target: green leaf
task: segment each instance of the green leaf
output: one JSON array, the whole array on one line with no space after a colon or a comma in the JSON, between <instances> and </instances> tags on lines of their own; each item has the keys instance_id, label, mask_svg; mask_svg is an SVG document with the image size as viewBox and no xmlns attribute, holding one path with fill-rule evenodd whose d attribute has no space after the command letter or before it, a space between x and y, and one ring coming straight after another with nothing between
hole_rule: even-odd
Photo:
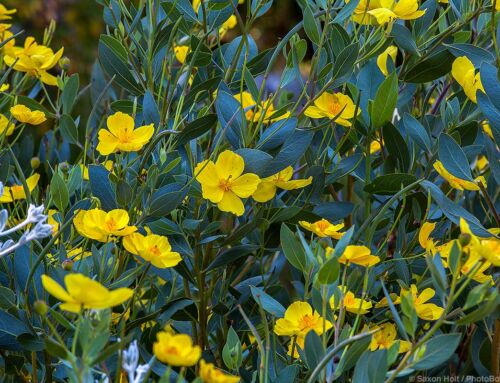
<instances>
[{"instance_id":1,"label":"green leaf","mask_svg":"<svg viewBox=\"0 0 500 383\"><path fill-rule=\"evenodd\" d=\"M427 370L438 366L450 359L460 342L461 334L457 333L447 334L437 335L422 346L425 350L423 356L416 360L413 366L414 369L419 370ZM419 353L417 350L417 356Z\"/></svg>"},{"instance_id":2,"label":"green leaf","mask_svg":"<svg viewBox=\"0 0 500 383\"><path fill-rule=\"evenodd\" d=\"M366 185L364 189L367 192L371 194L388 195L396 194L398 192L403 188L411 184L417 180L415 176L411 174L401 173L394 173L376 177L371 183Z\"/></svg>"},{"instance_id":3,"label":"green leaf","mask_svg":"<svg viewBox=\"0 0 500 383\"><path fill-rule=\"evenodd\" d=\"M69 203L69 194L66 183L59 174L58 172L55 172L52 178L50 185L50 190L53 201L56 206L61 212L65 210Z\"/></svg>"},{"instance_id":4,"label":"green leaf","mask_svg":"<svg viewBox=\"0 0 500 383\"><path fill-rule=\"evenodd\" d=\"M410 30L402 24L397 24L395 23L392 27L391 34L398 47L404 50L409 53L418 55L419 54L417 45L415 40Z\"/></svg>"},{"instance_id":5,"label":"green leaf","mask_svg":"<svg viewBox=\"0 0 500 383\"><path fill-rule=\"evenodd\" d=\"M403 117L403 123L407 133L418 146L423 149L429 151L431 150L431 140L429 135L427 131L423 125L414 117L410 113L405 113Z\"/></svg>"},{"instance_id":6,"label":"green leaf","mask_svg":"<svg viewBox=\"0 0 500 383\"><path fill-rule=\"evenodd\" d=\"M475 67L480 67L483 62L494 62L494 56L490 52L483 48L471 44L459 43L456 44L442 44L456 57L465 56L471 60Z\"/></svg>"},{"instance_id":7,"label":"green leaf","mask_svg":"<svg viewBox=\"0 0 500 383\"><path fill-rule=\"evenodd\" d=\"M89 176L89 180L91 188L92 194L99 199L104 210L109 211L113 209L117 208L115 192L111 184L109 177L109 171L101 165L90 165L88 168Z\"/></svg>"},{"instance_id":8,"label":"green leaf","mask_svg":"<svg viewBox=\"0 0 500 383\"><path fill-rule=\"evenodd\" d=\"M244 138L246 135L246 120L242 119L243 111L240 102L233 97L234 96L221 89L219 89L215 103L215 107L219 121L226 138L233 147L237 149L243 147L244 147Z\"/></svg>"},{"instance_id":9,"label":"green leaf","mask_svg":"<svg viewBox=\"0 0 500 383\"><path fill-rule=\"evenodd\" d=\"M491 286L490 281L488 281L480 285L476 286L470 291L468 295L465 303L463 307L463 310L467 310L472 307L478 305L478 304L483 302L485 297L489 290Z\"/></svg>"},{"instance_id":10,"label":"green leaf","mask_svg":"<svg viewBox=\"0 0 500 383\"><path fill-rule=\"evenodd\" d=\"M311 41L317 45L319 45L321 37L320 36L320 30L313 13L310 7L306 6L304 9L304 31Z\"/></svg>"},{"instance_id":11,"label":"green leaf","mask_svg":"<svg viewBox=\"0 0 500 383\"><path fill-rule=\"evenodd\" d=\"M246 244L248 245L240 245L234 246L224 251L214 259L206 269L208 271L231 264L233 264L239 259L247 256L251 254L255 251L259 249L259 247L254 245Z\"/></svg>"},{"instance_id":12,"label":"green leaf","mask_svg":"<svg viewBox=\"0 0 500 383\"><path fill-rule=\"evenodd\" d=\"M332 257L326 261L322 266L319 271L317 275L318 282L325 285L333 284L338 279L339 273L340 268L339 263L337 258Z\"/></svg>"},{"instance_id":13,"label":"green leaf","mask_svg":"<svg viewBox=\"0 0 500 383\"><path fill-rule=\"evenodd\" d=\"M184 188L184 185L177 183L172 183L174 184L169 184L162 187L155 192L152 197L149 209L149 215L156 217L164 216L168 214L173 210L183 201L187 194L187 188Z\"/></svg>"},{"instance_id":14,"label":"green leaf","mask_svg":"<svg viewBox=\"0 0 500 383\"><path fill-rule=\"evenodd\" d=\"M275 174L298 161L306 151L310 144L313 138L313 133L300 130L294 130L286 139L280 151L273 160L270 161L263 172L262 177L267 177Z\"/></svg>"},{"instance_id":15,"label":"green leaf","mask_svg":"<svg viewBox=\"0 0 500 383\"><path fill-rule=\"evenodd\" d=\"M26 324L14 316L5 311L0 310L0 348L4 350L19 350L19 345L17 339L19 335L30 332Z\"/></svg>"},{"instance_id":16,"label":"green leaf","mask_svg":"<svg viewBox=\"0 0 500 383\"><path fill-rule=\"evenodd\" d=\"M336 80L338 79L342 80L343 76L350 75L355 67L355 63L358 57L359 47L357 43L352 43L354 44L349 45L342 50L337 57L334 63L333 68L331 72L331 78Z\"/></svg>"},{"instance_id":17,"label":"green leaf","mask_svg":"<svg viewBox=\"0 0 500 383\"><path fill-rule=\"evenodd\" d=\"M74 144L78 144L78 129L73 119L67 114L64 114L60 117L59 124L61 134L69 143Z\"/></svg>"},{"instance_id":18,"label":"green leaf","mask_svg":"<svg viewBox=\"0 0 500 383\"><path fill-rule=\"evenodd\" d=\"M355 366L363 353L367 349L371 342L371 337L365 337L354 343L348 348L346 352L342 354L341 360L339 362L335 372L334 378L341 377L342 373L349 370Z\"/></svg>"},{"instance_id":19,"label":"green leaf","mask_svg":"<svg viewBox=\"0 0 500 383\"><path fill-rule=\"evenodd\" d=\"M194 139L200 137L211 129L216 126L217 120L217 116L214 114L208 114L193 121L186 124L184 128L181 133L176 136L176 141L175 143L176 147L182 146Z\"/></svg>"},{"instance_id":20,"label":"green leaf","mask_svg":"<svg viewBox=\"0 0 500 383\"><path fill-rule=\"evenodd\" d=\"M397 74L394 72L384 80L377 91L374 101L371 105L370 112L372 123L375 128L379 128L391 120L397 103L398 95L398 79Z\"/></svg>"},{"instance_id":21,"label":"green leaf","mask_svg":"<svg viewBox=\"0 0 500 383\"><path fill-rule=\"evenodd\" d=\"M142 94L143 92L129 68L128 63L127 51L118 40L110 36L102 35L98 46L99 56L99 61L101 62L103 69L107 72L109 76L115 76L116 83L133 94L138 95Z\"/></svg>"},{"instance_id":22,"label":"green leaf","mask_svg":"<svg viewBox=\"0 0 500 383\"><path fill-rule=\"evenodd\" d=\"M224 362L228 369L234 370L238 370L241 365L242 361L242 346L239 338L233 327L230 327L228 331L226 342L223 348L222 355Z\"/></svg>"},{"instance_id":23,"label":"green leaf","mask_svg":"<svg viewBox=\"0 0 500 383\"><path fill-rule=\"evenodd\" d=\"M447 171L456 177L473 182L474 180L472 176L469 163L467 157L458 143L450 136L444 133L440 136L438 149L439 159Z\"/></svg>"},{"instance_id":24,"label":"green leaf","mask_svg":"<svg viewBox=\"0 0 500 383\"><path fill-rule=\"evenodd\" d=\"M419 61L411 68L408 71L403 77L403 81L411 83L421 83L430 82L439 78L451 72L452 64L455 58L448 50L441 50L430 55L429 57Z\"/></svg>"},{"instance_id":25,"label":"green leaf","mask_svg":"<svg viewBox=\"0 0 500 383\"><path fill-rule=\"evenodd\" d=\"M382 131L385 146L390 155L391 155L398 161L399 169L402 171L408 171L411 165L410 161L410 154L405 140L397 128L391 123L387 123L387 124L383 126Z\"/></svg>"},{"instance_id":26,"label":"green leaf","mask_svg":"<svg viewBox=\"0 0 500 383\"><path fill-rule=\"evenodd\" d=\"M251 292L254 299L262 308L262 309L275 317L279 318L284 317L285 312L285 308L276 300L261 289L254 286L250 286Z\"/></svg>"},{"instance_id":27,"label":"green leaf","mask_svg":"<svg viewBox=\"0 0 500 383\"><path fill-rule=\"evenodd\" d=\"M78 74L72 74L67 81L61 94L61 100L63 108L63 113L68 114L70 113L76 100L78 94L79 86L79 78Z\"/></svg>"},{"instance_id":28,"label":"green leaf","mask_svg":"<svg viewBox=\"0 0 500 383\"><path fill-rule=\"evenodd\" d=\"M356 364L352 381L354 383L382 383L385 381L385 377L387 370L387 350L383 349L374 352L370 351L365 351Z\"/></svg>"},{"instance_id":29,"label":"green leaf","mask_svg":"<svg viewBox=\"0 0 500 383\"><path fill-rule=\"evenodd\" d=\"M0 286L0 308L3 309L7 310L11 308L16 306L16 297L14 292L8 288L6 287Z\"/></svg>"},{"instance_id":30,"label":"green leaf","mask_svg":"<svg viewBox=\"0 0 500 383\"><path fill-rule=\"evenodd\" d=\"M295 236L291 230L283 223L281 226L280 235L281 245L285 256L290 264L299 270L303 272L307 272L307 264L305 252L299 240Z\"/></svg>"},{"instance_id":31,"label":"green leaf","mask_svg":"<svg viewBox=\"0 0 500 383\"><path fill-rule=\"evenodd\" d=\"M304 352L306 363L310 370L313 370L319 363L323 358L325 354L325 349L323 345L322 341L319 335L314 331L309 331L306 336L304 344Z\"/></svg>"}]
</instances>

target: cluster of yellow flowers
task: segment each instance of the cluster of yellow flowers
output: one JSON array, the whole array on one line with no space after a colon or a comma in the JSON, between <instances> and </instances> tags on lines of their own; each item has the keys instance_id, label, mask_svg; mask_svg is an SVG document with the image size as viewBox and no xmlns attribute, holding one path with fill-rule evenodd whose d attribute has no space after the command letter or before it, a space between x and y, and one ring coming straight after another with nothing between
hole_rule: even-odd
<instances>
[{"instance_id":1,"label":"cluster of yellow flowers","mask_svg":"<svg viewBox=\"0 0 500 383\"><path fill-rule=\"evenodd\" d=\"M6 43L2 48L2 53L4 54L3 61L17 71L24 72L33 77L40 79L43 83L53 86L57 85L57 78L48 72L57 65L64 52L64 48L60 48L56 53L50 48L44 45L36 43L35 37L27 37L22 47L16 46L14 36L10 30L11 24L2 23L0 26L0 41ZM4 5L0 5L0 20L10 20L12 15L17 11L15 9L7 10Z\"/></svg>"},{"instance_id":2,"label":"cluster of yellow flowers","mask_svg":"<svg viewBox=\"0 0 500 383\"><path fill-rule=\"evenodd\" d=\"M153 351L156 358L162 362L172 366L187 367L196 365L199 361L199 377L206 383L236 383L240 381L239 377L227 373L215 367L213 363L208 363L202 359L200 361L202 350L198 345L193 345L192 339L187 334L175 334L168 330L166 331L161 331L157 333L157 340L153 346Z\"/></svg>"},{"instance_id":3,"label":"cluster of yellow flowers","mask_svg":"<svg viewBox=\"0 0 500 383\"><path fill-rule=\"evenodd\" d=\"M471 276L473 279L480 283L488 282L493 283L492 275L486 275L483 273L492 266L500 266L500 241L497 237L493 236L489 238L481 238L473 234L469 226L465 220L461 217L460 222L461 233L465 235L466 241L452 240L443 244L439 244L429 235L434 231L436 224L429 222L425 222L422 226L419 232L419 242L422 248L427 252L433 255L438 254L440 255L445 266L449 266L449 260L453 245L456 245L465 257L461 264L460 273L464 275L473 272ZM491 234L498 234L498 229L493 229Z\"/></svg>"},{"instance_id":4,"label":"cluster of yellow flowers","mask_svg":"<svg viewBox=\"0 0 500 383\"><path fill-rule=\"evenodd\" d=\"M324 318L306 302L297 301L291 304L286 310L283 318L277 320L274 327L274 332L279 336L293 337L293 341L289 345L288 353L294 357L298 357L297 347L303 349L306 335L311 330L320 335L333 328L333 323ZM410 291L402 290L401 296L408 295L418 316L423 320L434 321L440 319L444 309L428 301L436 294L432 288L426 288L420 294L415 285L411 285ZM334 295L330 296L329 304L332 312L341 310L358 315L364 315L369 313L373 306L372 301L362 298L357 298L353 292L347 290L346 286L338 286L341 294L341 302L336 304ZM377 325L371 325L368 329L375 332L370 345L371 350L390 348L397 342L395 326L392 322L384 322ZM406 352L412 344L406 341L399 341L399 352ZM374 306L378 308L387 307L387 299L384 298ZM400 304L401 298L397 296L393 296L393 304ZM337 319L337 315L333 315L333 319Z\"/></svg>"},{"instance_id":5,"label":"cluster of yellow flowers","mask_svg":"<svg viewBox=\"0 0 500 383\"><path fill-rule=\"evenodd\" d=\"M16 47L14 35L10 30L11 24L3 23L3 21L9 21L17 10L13 9L7 9L4 5L0 4L0 42L4 44L0 51L0 59L15 70L37 78L49 85L57 85L56 77L47 72L54 67L62 56L63 52L63 47L56 53L46 46L37 44L32 36L25 39L24 47ZM17 120L19 124L40 125L48 119L45 113L39 110L31 110L28 106L21 104L15 104L10 109L10 118L0 113L0 137L7 137L12 135L17 127L13 120ZM2 84L0 88L0 92L5 92L10 88L9 84Z\"/></svg>"},{"instance_id":6,"label":"cluster of yellow flowers","mask_svg":"<svg viewBox=\"0 0 500 383\"><path fill-rule=\"evenodd\" d=\"M261 179L256 174L250 173L244 173L245 166L244 159L239 155L227 149L219 155L216 162L209 160L205 160L197 165L194 172L197 181L201 184L203 197L216 204L220 211L230 212L239 216L243 215L245 210L242 199L252 197L259 202L269 201L276 195L278 188L286 190L293 190L307 186L312 183L312 178L297 180L291 180L293 173L293 168L289 167L270 177Z\"/></svg>"},{"instance_id":7,"label":"cluster of yellow flowers","mask_svg":"<svg viewBox=\"0 0 500 383\"><path fill-rule=\"evenodd\" d=\"M75 216L73 222L77 231L84 237L101 242L108 242L118 237L124 237L123 241L123 245L128 252L140 257L146 261L159 268L175 267L181 260L180 253L173 252L167 237L154 234L148 231L147 235L143 235L137 232L137 227L129 225L129 215L124 209L117 209L106 212L100 209L96 208L89 210L81 210Z\"/></svg>"}]
</instances>

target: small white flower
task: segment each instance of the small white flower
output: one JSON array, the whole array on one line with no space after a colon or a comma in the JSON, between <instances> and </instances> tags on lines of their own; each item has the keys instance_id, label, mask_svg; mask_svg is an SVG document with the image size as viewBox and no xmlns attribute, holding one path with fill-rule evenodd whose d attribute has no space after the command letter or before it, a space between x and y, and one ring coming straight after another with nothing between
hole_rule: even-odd
<instances>
[{"instance_id":1,"label":"small white flower","mask_svg":"<svg viewBox=\"0 0 500 383\"><path fill-rule=\"evenodd\" d=\"M39 222L47 219L47 215L43 214L44 209L45 209L43 205L37 207L31 204L30 205L28 209L28 215L26 219L26 221L33 223Z\"/></svg>"}]
</instances>

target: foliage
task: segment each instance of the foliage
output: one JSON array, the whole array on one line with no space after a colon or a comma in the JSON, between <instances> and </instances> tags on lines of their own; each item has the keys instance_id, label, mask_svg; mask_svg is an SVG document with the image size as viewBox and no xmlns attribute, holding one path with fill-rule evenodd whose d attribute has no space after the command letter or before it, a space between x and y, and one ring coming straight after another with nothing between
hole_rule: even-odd
<instances>
[{"instance_id":1,"label":"foliage","mask_svg":"<svg viewBox=\"0 0 500 383\"><path fill-rule=\"evenodd\" d=\"M252 35L255 25L273 6L273 0L154 0L142 1L98 0L105 25L89 85L83 84L78 73L71 74L63 47L53 46L54 23L49 24L42 40L9 29L16 10L1 5L0 158L2 248L0 252L0 355L2 378L8 382L326 382L339 381L389 383L419 376L500 376L499 266L500 254L498 202L500 122L498 2L486 0L397 0L297 0L304 18L271 49L260 50Z\"/></svg>"}]
</instances>

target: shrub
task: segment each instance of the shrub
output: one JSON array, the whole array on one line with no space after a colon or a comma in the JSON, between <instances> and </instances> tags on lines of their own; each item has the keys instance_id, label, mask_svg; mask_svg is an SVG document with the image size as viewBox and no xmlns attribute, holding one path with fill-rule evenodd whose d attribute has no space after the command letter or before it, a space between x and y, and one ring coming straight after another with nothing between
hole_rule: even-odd
<instances>
[{"instance_id":1,"label":"shrub","mask_svg":"<svg viewBox=\"0 0 500 383\"><path fill-rule=\"evenodd\" d=\"M336 0L299 0L304 18L271 49L260 50L251 33L273 5L273 0L153 0L134 2L99 0L106 27L98 42L98 55L89 85L80 84L79 75L68 73L69 63L63 48L51 43L55 25L48 26L41 42L27 34L10 32L16 10L0 5L1 34L0 159L1 198L0 229L0 360L5 381L56 382L333 382L387 382L481 376L499 380L500 331L498 282L500 259L498 202L500 118L498 1Z\"/></svg>"}]
</instances>

